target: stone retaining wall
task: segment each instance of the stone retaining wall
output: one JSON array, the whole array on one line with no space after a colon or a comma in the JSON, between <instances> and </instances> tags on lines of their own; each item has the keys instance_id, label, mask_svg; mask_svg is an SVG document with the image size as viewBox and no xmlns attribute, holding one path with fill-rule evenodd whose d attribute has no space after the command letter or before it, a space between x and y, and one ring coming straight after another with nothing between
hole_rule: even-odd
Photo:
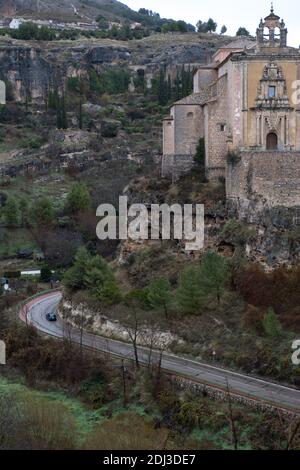
<instances>
[{"instance_id":1,"label":"stone retaining wall","mask_svg":"<svg viewBox=\"0 0 300 470\"><path fill-rule=\"evenodd\" d=\"M284 151L267 151L263 152L259 151L242 151L227 163L226 178L226 190L228 199L251 199L255 198L263 199L270 207L281 206L291 207L300 206L300 152Z\"/></svg>"}]
</instances>

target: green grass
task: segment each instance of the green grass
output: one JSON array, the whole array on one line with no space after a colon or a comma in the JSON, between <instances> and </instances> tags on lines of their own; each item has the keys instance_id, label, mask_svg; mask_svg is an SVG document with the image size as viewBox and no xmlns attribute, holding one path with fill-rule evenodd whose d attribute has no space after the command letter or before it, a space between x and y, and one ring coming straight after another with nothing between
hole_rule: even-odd
<instances>
[{"instance_id":1,"label":"green grass","mask_svg":"<svg viewBox=\"0 0 300 470\"><path fill-rule=\"evenodd\" d=\"M50 172L46 175L39 175L33 179L22 176L12 179L9 185L7 186L0 187L0 191L17 200L26 199L30 205L35 200L42 197L48 197L51 201L55 209L60 209L67 194L74 182L68 175L55 173L56 172Z\"/></svg>"},{"instance_id":2,"label":"green grass","mask_svg":"<svg viewBox=\"0 0 300 470\"><path fill-rule=\"evenodd\" d=\"M29 231L25 229L4 229L3 232L0 232L0 256L8 256L12 257L16 256L20 249L29 249L33 250L38 248Z\"/></svg>"},{"instance_id":3,"label":"green grass","mask_svg":"<svg viewBox=\"0 0 300 470\"><path fill-rule=\"evenodd\" d=\"M99 410L91 410L80 401L75 398L71 398L61 392L55 391L39 391L28 388L27 386L21 383L14 383L0 376L0 396L13 395L18 399L26 400L26 397L40 399L44 399L50 402L63 404L75 420L82 439L87 434L93 430L94 425L100 423L105 419Z\"/></svg>"}]
</instances>

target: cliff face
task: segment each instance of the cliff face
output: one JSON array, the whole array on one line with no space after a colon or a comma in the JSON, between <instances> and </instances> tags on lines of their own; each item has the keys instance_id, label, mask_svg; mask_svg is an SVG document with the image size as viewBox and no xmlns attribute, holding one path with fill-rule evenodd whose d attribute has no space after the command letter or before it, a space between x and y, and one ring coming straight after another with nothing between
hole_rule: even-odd
<instances>
[{"instance_id":1,"label":"cliff face","mask_svg":"<svg viewBox=\"0 0 300 470\"><path fill-rule=\"evenodd\" d=\"M49 90L54 84L62 88L65 78L78 75L85 76L90 68L105 64L122 63L127 59L129 54L126 48L99 47L89 48L75 48L70 47L67 51L55 48L45 51L38 47L31 46L6 46L0 48L0 77L5 80L11 83L15 101L19 102L23 102L28 98L35 100L44 100L47 96ZM62 60L61 54L65 55L64 60Z\"/></svg>"},{"instance_id":2,"label":"cliff face","mask_svg":"<svg viewBox=\"0 0 300 470\"><path fill-rule=\"evenodd\" d=\"M125 16L132 11L129 7L115 0L92 0L94 1L76 0L71 1L69 0L0 0L0 15L5 17L18 16L30 16L34 18L57 19L74 20L72 19L93 20L100 14L106 17L112 18L116 17L122 19L122 13Z\"/></svg>"},{"instance_id":3,"label":"cliff face","mask_svg":"<svg viewBox=\"0 0 300 470\"><path fill-rule=\"evenodd\" d=\"M1 78L10 82L12 86L14 97L16 101L23 101L29 96L33 99L42 98L46 96L50 80L53 73L51 65L43 58L39 49L27 47L2 47L0 50L0 70Z\"/></svg>"},{"instance_id":4,"label":"cliff face","mask_svg":"<svg viewBox=\"0 0 300 470\"><path fill-rule=\"evenodd\" d=\"M0 0L0 14L5 17L9 17L13 16L17 13L22 12L34 12L38 11L38 8L39 0Z\"/></svg>"},{"instance_id":5,"label":"cliff face","mask_svg":"<svg viewBox=\"0 0 300 470\"><path fill-rule=\"evenodd\" d=\"M155 35L140 41L123 42L104 40L93 41L81 40L70 43L55 42L47 43L2 40L0 44L0 79L8 81L12 84L15 101L24 101L29 97L33 100L45 99L52 83L62 87L66 78L75 76L88 77L90 69L94 68L101 73L102 67L117 66L127 67L131 71L133 78L141 68L144 72L147 83L151 85L151 79L163 67L168 75L176 78L177 68L184 64L193 68L207 62L218 47L227 40L218 36L214 38L208 37L199 39L198 34L175 36Z\"/></svg>"}]
</instances>

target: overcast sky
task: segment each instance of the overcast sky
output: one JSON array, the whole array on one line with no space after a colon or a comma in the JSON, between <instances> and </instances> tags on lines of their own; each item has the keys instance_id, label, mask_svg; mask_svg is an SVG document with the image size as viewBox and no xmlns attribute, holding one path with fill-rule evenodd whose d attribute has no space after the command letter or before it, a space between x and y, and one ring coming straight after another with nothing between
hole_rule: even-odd
<instances>
[{"instance_id":1,"label":"overcast sky","mask_svg":"<svg viewBox=\"0 0 300 470\"><path fill-rule=\"evenodd\" d=\"M120 0L135 10L142 8L146 8L158 12L163 17L184 20L195 25L200 18L203 22L211 16L218 24L218 32L224 23L228 29L228 34L235 34L237 30L240 26L244 26L254 35L261 17L267 16L270 11L270 1L262 0ZM275 13L285 20L289 32L288 39L289 45L297 47L300 45L300 0L275 0L274 5Z\"/></svg>"}]
</instances>

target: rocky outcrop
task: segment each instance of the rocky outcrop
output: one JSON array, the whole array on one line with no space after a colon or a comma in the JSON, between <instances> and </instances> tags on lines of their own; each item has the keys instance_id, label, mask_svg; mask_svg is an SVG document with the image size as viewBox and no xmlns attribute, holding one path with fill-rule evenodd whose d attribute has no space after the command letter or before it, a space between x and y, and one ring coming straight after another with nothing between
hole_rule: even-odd
<instances>
[{"instance_id":1,"label":"rocky outcrop","mask_svg":"<svg viewBox=\"0 0 300 470\"><path fill-rule=\"evenodd\" d=\"M116 339L121 341L130 342L130 337L133 333L130 328L123 325L117 320L112 320L104 315L102 312L94 310L83 304L78 305L67 299L63 299L60 305L59 313L66 320L68 324L76 328L84 322L83 328L93 333L109 338ZM137 336L137 344L144 346L149 346L150 344L155 348L167 349L174 343L182 342L184 341L169 331L160 331L147 328L147 326L144 326L139 329Z\"/></svg>"},{"instance_id":2,"label":"rocky outcrop","mask_svg":"<svg viewBox=\"0 0 300 470\"><path fill-rule=\"evenodd\" d=\"M15 101L20 102L24 102L29 99L34 100L43 100L47 99L49 90L55 86L62 89L66 84L67 77L81 76L88 78L89 70L93 67L97 68L100 65L121 63L128 59L130 55L128 48L104 46L100 46L88 48L84 47L71 47L67 49L57 48L49 49L46 51L40 47L8 45L0 48L0 77L4 80L10 82L12 86L12 91Z\"/></svg>"},{"instance_id":3,"label":"rocky outcrop","mask_svg":"<svg viewBox=\"0 0 300 470\"><path fill-rule=\"evenodd\" d=\"M5 17L11 17L18 13L25 12L29 12L34 13L38 11L39 5L39 0L0 0L0 13Z\"/></svg>"},{"instance_id":4,"label":"rocky outcrop","mask_svg":"<svg viewBox=\"0 0 300 470\"><path fill-rule=\"evenodd\" d=\"M26 15L31 17L45 19L54 19L71 21L82 20L86 21L94 19L100 14L110 17L116 16L105 8L108 5L117 5L121 16L123 8L127 12L131 11L127 6L115 0L95 0L91 1L71 0L73 1L65 0L0 0L0 14L7 17L10 17L15 15L22 16Z\"/></svg>"},{"instance_id":5,"label":"rocky outcrop","mask_svg":"<svg viewBox=\"0 0 300 470\"><path fill-rule=\"evenodd\" d=\"M49 89L55 85L61 88L66 85L66 78L79 76L89 80L90 69L95 69L99 74L104 68L119 66L128 68L132 75L131 88L134 92L134 80L142 70L149 89L153 78L163 66L167 76L175 79L179 68L183 66L193 68L207 62L219 46L227 42L229 38L217 37L212 38L207 35L201 39L195 34L193 35L175 35L171 37L167 35L156 35L141 41L117 42L98 39L91 42L84 40L68 45L59 42L47 43L41 42L37 43L13 40L6 40L0 48L0 79L6 80L12 84L12 90L16 101L24 102L29 99L34 100L46 100Z\"/></svg>"},{"instance_id":6,"label":"rocky outcrop","mask_svg":"<svg viewBox=\"0 0 300 470\"><path fill-rule=\"evenodd\" d=\"M258 261L270 267L274 267L283 264L292 264L300 259L300 207L271 206L265 201L260 198L253 197L252 199L230 200L227 204L227 219L238 219L255 228L256 234L254 238L248 242L246 249L248 257L254 261Z\"/></svg>"}]
</instances>

